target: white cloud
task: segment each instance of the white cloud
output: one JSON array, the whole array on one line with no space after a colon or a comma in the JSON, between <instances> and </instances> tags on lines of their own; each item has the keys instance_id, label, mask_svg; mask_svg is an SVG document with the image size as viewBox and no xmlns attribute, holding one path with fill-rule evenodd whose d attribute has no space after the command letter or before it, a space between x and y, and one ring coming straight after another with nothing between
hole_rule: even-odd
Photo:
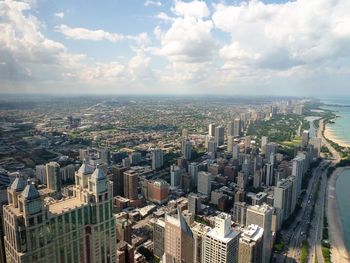
<instances>
[{"instance_id":1,"label":"white cloud","mask_svg":"<svg viewBox=\"0 0 350 263\"><path fill-rule=\"evenodd\" d=\"M107 40L113 42L117 42L124 39L124 36L119 34L107 32L103 30L91 30L84 28L79 27L73 28L63 24L57 27L56 26L56 31L60 32L61 33L68 38L72 39L81 40L89 40L96 41Z\"/></svg>"},{"instance_id":2,"label":"white cloud","mask_svg":"<svg viewBox=\"0 0 350 263\"><path fill-rule=\"evenodd\" d=\"M189 2L185 2L177 0L174 1L174 5L172 8L172 12L179 16L187 17L187 16L199 18L203 18L209 16L210 13L208 8L205 2L203 1L196 0Z\"/></svg>"},{"instance_id":3,"label":"white cloud","mask_svg":"<svg viewBox=\"0 0 350 263\"><path fill-rule=\"evenodd\" d=\"M63 19L65 14L62 12L58 12L54 14L54 16L59 18Z\"/></svg>"},{"instance_id":4,"label":"white cloud","mask_svg":"<svg viewBox=\"0 0 350 263\"><path fill-rule=\"evenodd\" d=\"M158 13L155 17L155 18L165 21L173 21L176 19L174 18L169 16L165 13L163 12Z\"/></svg>"},{"instance_id":5,"label":"white cloud","mask_svg":"<svg viewBox=\"0 0 350 263\"><path fill-rule=\"evenodd\" d=\"M144 2L144 6L152 6L150 5L161 7L162 5L163 4L159 1L155 1L147 0Z\"/></svg>"}]
</instances>

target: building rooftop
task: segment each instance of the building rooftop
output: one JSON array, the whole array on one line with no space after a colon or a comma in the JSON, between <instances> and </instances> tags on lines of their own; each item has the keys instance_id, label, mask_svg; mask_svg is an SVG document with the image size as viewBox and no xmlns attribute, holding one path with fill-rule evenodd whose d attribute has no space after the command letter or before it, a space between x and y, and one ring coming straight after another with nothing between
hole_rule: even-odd
<instances>
[{"instance_id":1,"label":"building rooftop","mask_svg":"<svg viewBox=\"0 0 350 263\"><path fill-rule=\"evenodd\" d=\"M69 210L75 208L85 205L85 203L81 201L77 198L68 198L70 199L61 200L51 203L49 203L49 212L55 214L59 214Z\"/></svg>"}]
</instances>

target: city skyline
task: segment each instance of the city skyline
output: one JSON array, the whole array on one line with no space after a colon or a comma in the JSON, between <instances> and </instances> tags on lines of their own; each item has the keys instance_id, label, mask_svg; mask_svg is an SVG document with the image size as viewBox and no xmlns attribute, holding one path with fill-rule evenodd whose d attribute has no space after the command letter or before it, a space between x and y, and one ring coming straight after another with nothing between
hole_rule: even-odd
<instances>
[{"instance_id":1,"label":"city skyline","mask_svg":"<svg viewBox=\"0 0 350 263\"><path fill-rule=\"evenodd\" d=\"M68 1L6 1L0 3L1 26L0 37L0 93L38 94L193 94L294 95L309 96L315 94L325 96L339 92L350 96L347 86L350 68L348 46L350 40L349 19L350 4L346 1L307 0L289 1L167 1L106 1L102 4L90 2Z\"/></svg>"}]
</instances>

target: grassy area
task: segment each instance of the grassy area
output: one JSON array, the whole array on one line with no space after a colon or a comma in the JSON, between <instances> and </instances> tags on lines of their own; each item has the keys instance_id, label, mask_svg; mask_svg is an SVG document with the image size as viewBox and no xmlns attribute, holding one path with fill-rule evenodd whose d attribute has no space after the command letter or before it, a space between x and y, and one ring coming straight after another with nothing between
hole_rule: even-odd
<instances>
[{"instance_id":1,"label":"grassy area","mask_svg":"<svg viewBox=\"0 0 350 263\"><path fill-rule=\"evenodd\" d=\"M309 244L307 240L305 240L302 242L301 253L301 262L304 263L307 261L308 256Z\"/></svg>"},{"instance_id":2,"label":"grassy area","mask_svg":"<svg viewBox=\"0 0 350 263\"><path fill-rule=\"evenodd\" d=\"M322 252L324 259L325 263L331 263L331 251L329 243L322 242Z\"/></svg>"}]
</instances>

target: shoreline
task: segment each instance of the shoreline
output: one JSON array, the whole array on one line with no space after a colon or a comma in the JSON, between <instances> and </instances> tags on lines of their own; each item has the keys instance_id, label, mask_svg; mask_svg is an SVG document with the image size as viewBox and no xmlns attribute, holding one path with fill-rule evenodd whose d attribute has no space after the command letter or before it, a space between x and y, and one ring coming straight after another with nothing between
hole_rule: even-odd
<instances>
[{"instance_id":1,"label":"shoreline","mask_svg":"<svg viewBox=\"0 0 350 263\"><path fill-rule=\"evenodd\" d=\"M336 194L336 183L339 176L346 168L337 168L330 177L327 188L327 210L326 208L327 213L328 225L329 239L331 246L331 254L332 262L350 262L350 256L349 252L346 247L345 242L345 235L342 221L340 215L340 211Z\"/></svg>"},{"instance_id":2,"label":"shoreline","mask_svg":"<svg viewBox=\"0 0 350 263\"><path fill-rule=\"evenodd\" d=\"M329 124L325 124L324 131L324 137L329 140L334 142L342 147L350 147L350 143L347 143L343 141L342 140L337 138L334 132L328 127L326 126Z\"/></svg>"}]
</instances>

